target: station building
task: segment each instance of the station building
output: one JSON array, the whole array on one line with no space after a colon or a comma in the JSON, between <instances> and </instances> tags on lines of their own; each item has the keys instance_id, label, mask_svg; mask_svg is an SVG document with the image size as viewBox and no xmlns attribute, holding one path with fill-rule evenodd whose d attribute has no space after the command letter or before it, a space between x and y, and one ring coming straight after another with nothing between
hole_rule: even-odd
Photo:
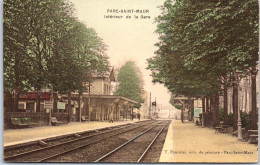
<instances>
[{"instance_id":1,"label":"station building","mask_svg":"<svg viewBox=\"0 0 260 165\"><path fill-rule=\"evenodd\" d=\"M88 92L84 93L80 95L77 93L71 93L70 108L69 105L68 95L62 95L47 89L41 92L40 100L40 111L36 113L36 98L37 94L33 92L28 94L20 95L18 107L18 112L13 112L6 110L4 112L4 128L6 129L11 128L10 118L15 117L30 117L32 121L37 123L37 126L49 125L50 117L56 117L56 119L65 123L72 122L82 122L82 116L84 116L87 121L105 121L112 117L114 121L123 120L127 120L133 112L133 107L137 102L127 98L120 96L113 95L113 87L111 83L116 81L114 69L112 67L109 72L105 73L91 72L91 82L85 84Z\"/></svg>"}]
</instances>

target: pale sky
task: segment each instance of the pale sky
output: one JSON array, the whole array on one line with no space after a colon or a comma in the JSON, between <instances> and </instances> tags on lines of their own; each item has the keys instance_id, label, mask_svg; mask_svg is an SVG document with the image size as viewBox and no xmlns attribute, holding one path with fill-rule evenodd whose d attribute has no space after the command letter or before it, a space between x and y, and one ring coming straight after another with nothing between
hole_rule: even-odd
<instances>
[{"instance_id":1,"label":"pale sky","mask_svg":"<svg viewBox=\"0 0 260 165\"><path fill-rule=\"evenodd\" d=\"M128 60L134 60L143 73L145 83L144 87L148 94L151 92L152 96L152 101L156 100L158 104L169 105L170 94L166 88L162 85L152 83L152 78L149 70L146 70L147 64L146 58L147 59L154 56L154 52L157 48L153 45L158 41L158 35L154 32L156 28L156 24L154 22L154 18L160 14L161 12L158 6L162 5L165 0L70 0L75 6L79 20L84 23L89 27L94 28L98 35L98 36L102 38L104 42L108 47L107 53L111 65L117 67L121 65ZM114 9L122 10L149 10L149 13L122 13L110 12ZM105 16L111 16L124 16L120 19L114 18L105 18ZM150 16L150 19L140 19L141 15L146 16ZM131 16L131 19L126 18L126 16ZM134 18L138 15L138 19Z\"/></svg>"}]
</instances>

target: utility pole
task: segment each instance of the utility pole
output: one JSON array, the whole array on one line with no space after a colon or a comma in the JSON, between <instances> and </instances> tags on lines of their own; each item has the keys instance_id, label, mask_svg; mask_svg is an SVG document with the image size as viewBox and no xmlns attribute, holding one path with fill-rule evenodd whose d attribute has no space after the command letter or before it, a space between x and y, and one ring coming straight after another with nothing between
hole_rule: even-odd
<instances>
[{"instance_id":1,"label":"utility pole","mask_svg":"<svg viewBox=\"0 0 260 165\"><path fill-rule=\"evenodd\" d=\"M149 117L151 120L151 93L150 91L150 96L149 109Z\"/></svg>"},{"instance_id":2,"label":"utility pole","mask_svg":"<svg viewBox=\"0 0 260 165\"><path fill-rule=\"evenodd\" d=\"M90 113L91 115L90 110L90 80L89 83L89 92L88 105L89 112L88 115L88 120L90 123Z\"/></svg>"},{"instance_id":3,"label":"utility pole","mask_svg":"<svg viewBox=\"0 0 260 165\"><path fill-rule=\"evenodd\" d=\"M155 114L156 112L156 107L157 105L156 100L156 96L155 99Z\"/></svg>"}]
</instances>

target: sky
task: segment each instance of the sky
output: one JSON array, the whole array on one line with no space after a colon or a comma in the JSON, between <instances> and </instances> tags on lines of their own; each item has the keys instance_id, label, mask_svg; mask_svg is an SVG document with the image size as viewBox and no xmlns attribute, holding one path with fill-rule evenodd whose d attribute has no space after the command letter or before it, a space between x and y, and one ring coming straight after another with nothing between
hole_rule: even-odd
<instances>
[{"instance_id":1,"label":"sky","mask_svg":"<svg viewBox=\"0 0 260 165\"><path fill-rule=\"evenodd\" d=\"M156 27L154 20L161 12L158 6L163 4L164 0L69 0L73 3L76 10L76 15L80 21L84 23L89 28L94 28L98 35L98 36L102 38L104 42L108 47L107 54L109 58L110 65L116 67L122 66L126 61L131 60L135 61L135 62L143 74L144 82L144 88L149 97L151 91L152 101L156 100L158 104L169 105L170 94L166 88L161 84L153 84L152 81L151 72L146 69L147 65L147 59L155 56L154 51L158 50L154 45L158 40L158 34L155 33ZM105 18L108 16L117 16L122 18ZM143 13L137 12L142 9ZM132 10L129 13L128 10ZM121 10L126 10L122 12Z\"/></svg>"}]
</instances>

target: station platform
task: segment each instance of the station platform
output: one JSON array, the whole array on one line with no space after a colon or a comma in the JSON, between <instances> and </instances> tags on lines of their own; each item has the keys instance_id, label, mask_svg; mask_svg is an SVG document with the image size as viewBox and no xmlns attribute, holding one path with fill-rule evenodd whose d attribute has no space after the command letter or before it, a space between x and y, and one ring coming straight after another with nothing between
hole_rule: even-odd
<instances>
[{"instance_id":1,"label":"station platform","mask_svg":"<svg viewBox=\"0 0 260 165\"><path fill-rule=\"evenodd\" d=\"M179 120L173 120L169 126L169 127L159 161L159 162L164 163L258 163L258 144L250 144L246 141L238 141L236 136L232 136L231 134L224 134L220 133L216 134L214 129L205 127L197 126L192 122L186 121L183 123Z\"/></svg>"},{"instance_id":2,"label":"station platform","mask_svg":"<svg viewBox=\"0 0 260 165\"><path fill-rule=\"evenodd\" d=\"M129 119L124 121L122 120L112 122L114 123L110 123L107 121L99 122L101 121L95 121L87 122L89 121L81 122L71 122L67 124L64 124L56 126L46 126L29 128L19 129L8 129L3 131L3 146L5 147L22 143L26 143L28 142L40 140L53 137L80 132L93 130L120 125L122 125L130 123L138 122L138 119L134 119L133 121ZM141 121L144 120L148 120L146 119L141 119Z\"/></svg>"}]
</instances>

